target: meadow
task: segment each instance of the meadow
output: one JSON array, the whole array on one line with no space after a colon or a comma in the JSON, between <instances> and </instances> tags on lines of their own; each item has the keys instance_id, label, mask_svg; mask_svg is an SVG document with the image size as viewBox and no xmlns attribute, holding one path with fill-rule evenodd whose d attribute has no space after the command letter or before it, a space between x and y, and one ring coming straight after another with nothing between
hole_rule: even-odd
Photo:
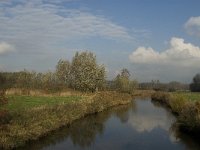
<instances>
[{"instance_id":1,"label":"meadow","mask_svg":"<svg viewBox=\"0 0 200 150\"><path fill-rule=\"evenodd\" d=\"M184 99L188 100L189 101L194 101L192 102L200 101L200 92L173 92L172 95L179 97L181 96L185 98Z\"/></svg>"},{"instance_id":2,"label":"meadow","mask_svg":"<svg viewBox=\"0 0 200 150\"><path fill-rule=\"evenodd\" d=\"M12 112L17 111L29 109L31 109L35 107L48 106L52 106L60 104L66 104L71 102L75 102L80 100L84 98L81 96L64 96L66 97L58 96L53 96L49 97L45 96L36 96L18 95L11 95L7 96L9 100L9 103L3 107Z\"/></svg>"},{"instance_id":3,"label":"meadow","mask_svg":"<svg viewBox=\"0 0 200 150\"><path fill-rule=\"evenodd\" d=\"M5 109L7 114L4 114L4 117L1 117L0 136L0 148L7 149L15 148L24 145L27 141L40 139L38 138L42 137L47 136L49 132L56 130L60 127L70 125L74 121L83 117L87 115L99 112L114 106L126 104L130 103L132 98L130 94L125 93L111 92L95 92L97 93L92 93L86 96L72 96L74 95L64 97L60 96L22 96L16 95L8 96L9 101L6 105L1 108L1 110Z\"/></svg>"}]
</instances>

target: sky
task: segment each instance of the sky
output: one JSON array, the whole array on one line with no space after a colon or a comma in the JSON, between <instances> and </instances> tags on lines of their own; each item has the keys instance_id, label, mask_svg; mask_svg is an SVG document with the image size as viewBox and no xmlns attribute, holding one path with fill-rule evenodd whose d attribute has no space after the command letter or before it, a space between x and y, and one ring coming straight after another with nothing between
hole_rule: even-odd
<instances>
[{"instance_id":1,"label":"sky","mask_svg":"<svg viewBox=\"0 0 200 150\"><path fill-rule=\"evenodd\" d=\"M200 0L167 0L163 1L159 0L0 0L0 71L19 71L25 69L43 72L50 70L54 70L59 59L66 59L71 60L76 51L83 51L87 50L95 53L99 64L104 64L107 71L107 78L112 79L119 73L122 68L127 68L131 73L133 78L141 82L145 82L153 80L159 80L163 82L177 81L186 83L190 83L194 75L200 72Z\"/></svg>"}]
</instances>

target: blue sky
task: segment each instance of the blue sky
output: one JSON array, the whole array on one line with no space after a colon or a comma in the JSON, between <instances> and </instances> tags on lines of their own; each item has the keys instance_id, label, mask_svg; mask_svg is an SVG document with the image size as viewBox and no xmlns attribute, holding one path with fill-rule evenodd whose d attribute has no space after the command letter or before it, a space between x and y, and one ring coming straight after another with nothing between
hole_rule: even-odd
<instances>
[{"instance_id":1,"label":"blue sky","mask_svg":"<svg viewBox=\"0 0 200 150\"><path fill-rule=\"evenodd\" d=\"M156 0L33 0L0 0L0 71L17 71L25 69L40 71L54 70L57 62L60 58L71 60L76 51L88 50L94 52L97 56L98 62L105 65L108 73L108 78L111 79L124 67L128 68L135 78L140 81L150 81L159 79L160 81L167 82L175 80L183 82L190 82L193 76L200 71L200 8L200 0L168 0L164 1Z\"/></svg>"}]
</instances>

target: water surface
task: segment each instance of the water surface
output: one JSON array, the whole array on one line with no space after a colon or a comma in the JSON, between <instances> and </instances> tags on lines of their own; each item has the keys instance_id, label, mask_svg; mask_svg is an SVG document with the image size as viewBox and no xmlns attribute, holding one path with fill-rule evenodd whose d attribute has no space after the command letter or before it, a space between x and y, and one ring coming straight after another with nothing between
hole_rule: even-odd
<instances>
[{"instance_id":1,"label":"water surface","mask_svg":"<svg viewBox=\"0 0 200 150\"><path fill-rule=\"evenodd\" d=\"M156 149L169 150L183 150L185 149L196 150L200 149L200 144L198 144L198 141L188 136L178 132L173 126L176 119L172 114L172 113L156 104L152 103L150 99L136 99L132 104L128 105L119 106L97 114L88 116L88 117L76 121L71 125L54 132L47 137L41 139L35 142L31 142L24 147L19 149L40 150L80 150L84 149L91 150L133 150L152 150Z\"/></svg>"}]
</instances>

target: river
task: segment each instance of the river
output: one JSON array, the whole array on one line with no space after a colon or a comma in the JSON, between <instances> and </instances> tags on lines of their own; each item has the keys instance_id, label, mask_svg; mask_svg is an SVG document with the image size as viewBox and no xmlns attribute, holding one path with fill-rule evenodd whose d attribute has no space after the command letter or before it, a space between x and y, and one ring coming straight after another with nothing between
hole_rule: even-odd
<instances>
[{"instance_id":1,"label":"river","mask_svg":"<svg viewBox=\"0 0 200 150\"><path fill-rule=\"evenodd\" d=\"M83 150L81 149L90 150L133 150L152 150L156 149L169 150L200 150L200 143L196 140L184 134L177 131L174 126L176 119L172 113L166 109L159 105L154 103L149 99L136 99L129 105L124 105L112 108L106 111L93 115L86 117L76 121L69 126L60 129L52 133L46 137L40 139L40 140L28 143L25 147L19 148L19 150L23 150L27 149L32 150Z\"/></svg>"}]
</instances>

